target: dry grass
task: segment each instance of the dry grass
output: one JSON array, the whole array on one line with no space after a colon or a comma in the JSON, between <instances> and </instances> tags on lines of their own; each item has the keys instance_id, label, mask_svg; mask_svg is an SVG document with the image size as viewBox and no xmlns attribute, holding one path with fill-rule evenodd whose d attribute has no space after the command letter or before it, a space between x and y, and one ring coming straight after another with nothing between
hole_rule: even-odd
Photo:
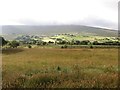
<instances>
[{"instance_id":1,"label":"dry grass","mask_svg":"<svg viewBox=\"0 0 120 90\"><path fill-rule=\"evenodd\" d=\"M3 88L30 88L116 88L118 84L118 57L118 50L114 48L115 49L101 49L98 48L94 49L83 48L79 49L47 49L33 48L31 49L23 49L19 50L17 49L4 51L2 56L3 74Z\"/></svg>"}]
</instances>

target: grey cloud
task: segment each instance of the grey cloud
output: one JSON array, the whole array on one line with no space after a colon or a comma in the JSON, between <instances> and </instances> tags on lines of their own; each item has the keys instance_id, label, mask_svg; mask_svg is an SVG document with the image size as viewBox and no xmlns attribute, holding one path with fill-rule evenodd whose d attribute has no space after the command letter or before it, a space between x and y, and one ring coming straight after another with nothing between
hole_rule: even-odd
<instances>
[{"instance_id":1,"label":"grey cloud","mask_svg":"<svg viewBox=\"0 0 120 90\"><path fill-rule=\"evenodd\" d=\"M109 28L116 29L118 29L118 25L119 24L115 23L105 20L104 19L91 16L92 17L88 17L86 18L82 21L75 22L71 22L70 24L79 25L86 25L96 27L97 26ZM28 19L24 19L22 20L16 21L24 25L60 25L63 23L55 22L42 22L38 21L40 22L34 20ZM68 23L64 24L67 25L67 24Z\"/></svg>"},{"instance_id":2,"label":"grey cloud","mask_svg":"<svg viewBox=\"0 0 120 90\"><path fill-rule=\"evenodd\" d=\"M110 22L110 21L101 20L97 19L99 20L93 20L92 23L93 25L97 25L98 26L111 28L118 29L117 23Z\"/></svg>"},{"instance_id":3,"label":"grey cloud","mask_svg":"<svg viewBox=\"0 0 120 90\"><path fill-rule=\"evenodd\" d=\"M30 19L20 19L22 20L18 20L18 22L24 25L35 25L42 24L38 22Z\"/></svg>"},{"instance_id":4,"label":"grey cloud","mask_svg":"<svg viewBox=\"0 0 120 90\"><path fill-rule=\"evenodd\" d=\"M22 20L18 20L18 22L24 25L58 25L62 23L54 22L56 21L50 22L37 21L30 19L20 19Z\"/></svg>"},{"instance_id":5,"label":"grey cloud","mask_svg":"<svg viewBox=\"0 0 120 90\"><path fill-rule=\"evenodd\" d=\"M101 18L95 17L91 17L93 16L86 18L82 21L76 23L78 23L84 25L92 26L96 26L109 28L118 30L118 23L115 23Z\"/></svg>"}]
</instances>

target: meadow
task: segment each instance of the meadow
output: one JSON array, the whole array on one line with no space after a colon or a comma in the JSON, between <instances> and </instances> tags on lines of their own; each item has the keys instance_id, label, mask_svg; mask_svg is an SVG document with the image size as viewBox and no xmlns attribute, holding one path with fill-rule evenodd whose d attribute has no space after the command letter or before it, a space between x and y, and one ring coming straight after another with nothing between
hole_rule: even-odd
<instances>
[{"instance_id":1,"label":"meadow","mask_svg":"<svg viewBox=\"0 0 120 90\"><path fill-rule=\"evenodd\" d=\"M68 49L54 48L29 48L31 49L25 48L16 48L14 49L9 49L3 50L2 59L2 78L3 82L2 84L3 88L117 88L118 84L118 49L116 48L92 48L94 49L86 48L75 48L71 49L67 48Z\"/></svg>"}]
</instances>

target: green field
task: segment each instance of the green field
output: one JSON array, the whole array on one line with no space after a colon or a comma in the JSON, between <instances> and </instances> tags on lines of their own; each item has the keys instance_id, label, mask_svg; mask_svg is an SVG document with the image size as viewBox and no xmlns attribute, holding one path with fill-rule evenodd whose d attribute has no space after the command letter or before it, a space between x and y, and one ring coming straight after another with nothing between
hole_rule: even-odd
<instances>
[{"instance_id":1,"label":"green field","mask_svg":"<svg viewBox=\"0 0 120 90\"><path fill-rule=\"evenodd\" d=\"M2 65L3 73L2 71L3 79L3 88L116 88L118 85L118 49L116 48L95 48L91 49L87 48L62 49L56 48L43 48L45 49L39 48L35 48L27 49L19 48L17 49L9 49L3 50L2 59Z\"/></svg>"}]
</instances>

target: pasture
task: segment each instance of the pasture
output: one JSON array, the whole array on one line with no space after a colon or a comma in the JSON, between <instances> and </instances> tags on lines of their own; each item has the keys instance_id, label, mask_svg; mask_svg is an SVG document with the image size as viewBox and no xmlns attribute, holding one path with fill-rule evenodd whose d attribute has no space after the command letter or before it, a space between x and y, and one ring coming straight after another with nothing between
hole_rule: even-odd
<instances>
[{"instance_id":1,"label":"pasture","mask_svg":"<svg viewBox=\"0 0 120 90\"><path fill-rule=\"evenodd\" d=\"M116 88L118 85L118 49L116 48L95 48L91 49L87 48L64 49L54 48L33 48L29 49L25 48L20 48L16 49L13 49L3 50L2 59L2 76L3 82L2 84L3 88Z\"/></svg>"}]
</instances>

